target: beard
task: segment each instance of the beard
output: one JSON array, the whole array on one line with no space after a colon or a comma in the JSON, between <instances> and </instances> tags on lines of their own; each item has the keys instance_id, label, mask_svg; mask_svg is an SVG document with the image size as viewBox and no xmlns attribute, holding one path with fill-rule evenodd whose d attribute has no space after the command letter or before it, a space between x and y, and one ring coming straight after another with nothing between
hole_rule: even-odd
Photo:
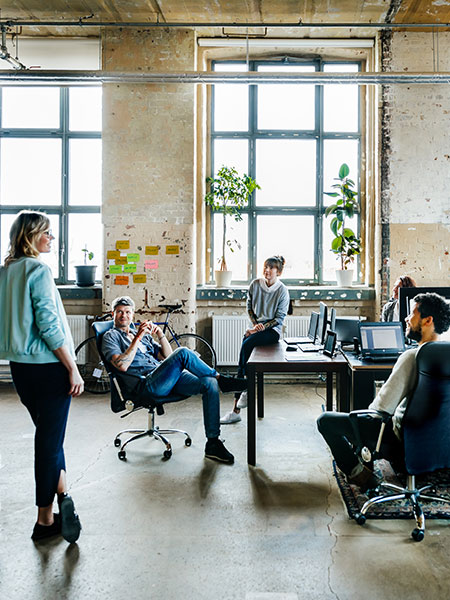
<instances>
[{"instance_id":1,"label":"beard","mask_svg":"<svg viewBox=\"0 0 450 600\"><path fill-rule=\"evenodd\" d=\"M415 341L420 342L422 338L422 329L420 325L419 325L418 329L413 329L409 328L406 332L406 336L411 340Z\"/></svg>"}]
</instances>

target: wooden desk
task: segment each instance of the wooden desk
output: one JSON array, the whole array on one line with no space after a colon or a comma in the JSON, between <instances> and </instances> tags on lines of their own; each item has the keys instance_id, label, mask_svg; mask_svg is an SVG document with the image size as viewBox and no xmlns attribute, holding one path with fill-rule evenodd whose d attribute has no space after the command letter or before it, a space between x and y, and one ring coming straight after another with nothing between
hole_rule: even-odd
<instances>
[{"instance_id":1,"label":"wooden desk","mask_svg":"<svg viewBox=\"0 0 450 600\"><path fill-rule=\"evenodd\" d=\"M395 363L387 362L377 362L358 359L354 352L345 351L343 354L347 361L349 369L350 387L349 410L366 409L375 397L375 381L386 381L390 375Z\"/></svg>"},{"instance_id":2,"label":"wooden desk","mask_svg":"<svg viewBox=\"0 0 450 600\"><path fill-rule=\"evenodd\" d=\"M327 410L333 410L333 372L337 377L337 395L336 404L338 410L346 410L348 394L348 363L340 353L333 359L323 356L318 356L314 353L302 353L303 359L298 361L286 360L285 355L292 356L293 352L286 352L286 345L283 341L274 345L254 348L247 365L248 391L247 458L249 464L256 465L256 387L257 392L258 418L264 418L264 373L294 373L323 372L327 373L326 386L326 404Z\"/></svg>"}]
</instances>

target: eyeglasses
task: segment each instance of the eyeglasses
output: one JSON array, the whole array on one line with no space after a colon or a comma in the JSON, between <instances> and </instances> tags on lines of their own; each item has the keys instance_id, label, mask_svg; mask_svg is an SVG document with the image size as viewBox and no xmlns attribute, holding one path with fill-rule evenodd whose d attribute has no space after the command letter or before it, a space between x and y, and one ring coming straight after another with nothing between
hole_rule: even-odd
<instances>
[{"instance_id":1,"label":"eyeglasses","mask_svg":"<svg viewBox=\"0 0 450 600\"><path fill-rule=\"evenodd\" d=\"M48 237L53 237L53 235L52 230L49 230L42 233Z\"/></svg>"}]
</instances>

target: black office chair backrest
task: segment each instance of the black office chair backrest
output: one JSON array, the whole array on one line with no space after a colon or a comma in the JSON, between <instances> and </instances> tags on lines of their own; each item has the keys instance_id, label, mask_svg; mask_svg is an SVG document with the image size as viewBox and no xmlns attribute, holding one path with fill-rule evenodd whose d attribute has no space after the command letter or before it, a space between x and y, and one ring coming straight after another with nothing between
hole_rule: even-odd
<instances>
[{"instance_id":1,"label":"black office chair backrest","mask_svg":"<svg viewBox=\"0 0 450 600\"><path fill-rule=\"evenodd\" d=\"M417 384L404 415L402 425L405 453L405 461L407 472L413 475L436 470L442 468L450 468L450 342L429 342L421 347L416 355L417 373Z\"/></svg>"}]
</instances>

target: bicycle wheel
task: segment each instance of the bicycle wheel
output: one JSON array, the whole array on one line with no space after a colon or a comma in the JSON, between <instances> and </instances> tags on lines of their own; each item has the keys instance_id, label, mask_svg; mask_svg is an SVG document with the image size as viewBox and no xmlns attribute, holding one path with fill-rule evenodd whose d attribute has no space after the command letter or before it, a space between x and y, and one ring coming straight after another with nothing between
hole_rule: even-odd
<instances>
[{"instance_id":1,"label":"bicycle wheel","mask_svg":"<svg viewBox=\"0 0 450 600\"><path fill-rule=\"evenodd\" d=\"M85 391L96 394L108 393L110 390L110 382L109 377L97 350L95 335L83 341L75 350L76 360L79 371L84 381L84 387Z\"/></svg>"},{"instance_id":2,"label":"bicycle wheel","mask_svg":"<svg viewBox=\"0 0 450 600\"><path fill-rule=\"evenodd\" d=\"M172 338L170 344L173 350L180 346L189 348L195 352L202 360L212 368L216 367L217 360L215 351L208 341L199 335L192 333L185 333Z\"/></svg>"}]
</instances>

